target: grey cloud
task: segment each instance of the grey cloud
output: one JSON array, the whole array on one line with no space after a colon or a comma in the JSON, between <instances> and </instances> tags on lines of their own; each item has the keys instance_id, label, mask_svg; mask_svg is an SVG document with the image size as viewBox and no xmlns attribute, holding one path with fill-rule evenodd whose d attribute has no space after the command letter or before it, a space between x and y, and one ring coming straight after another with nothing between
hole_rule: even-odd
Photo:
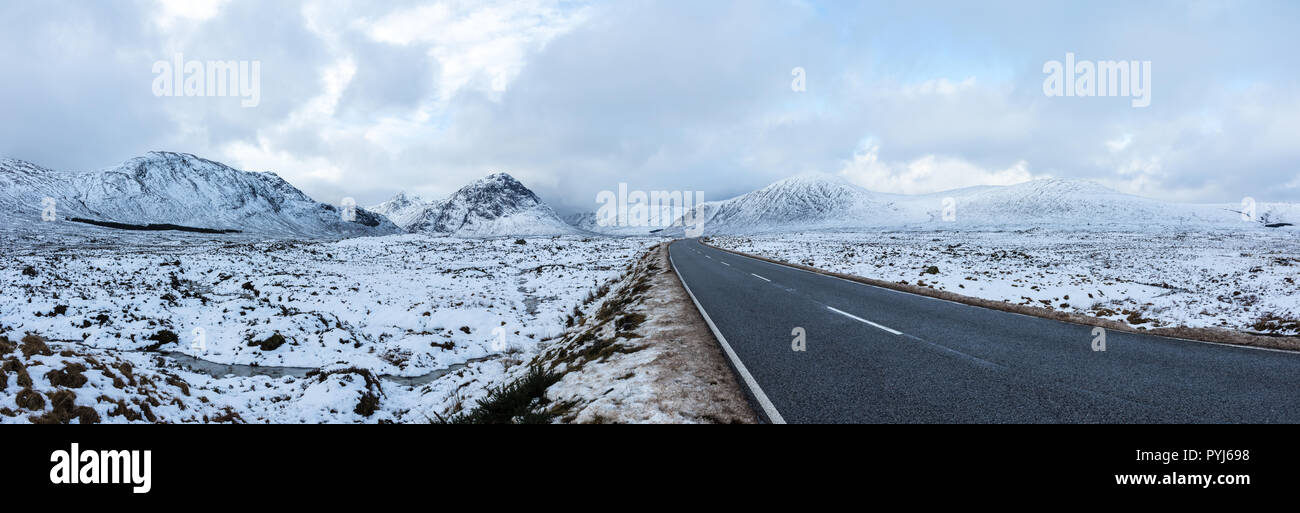
<instances>
[{"instance_id":1,"label":"grey cloud","mask_svg":"<svg viewBox=\"0 0 1300 513\"><path fill-rule=\"evenodd\" d=\"M162 34L149 24L152 3L7 3L0 8L4 29L0 104L8 122L0 128L0 153L66 169L105 166L154 148L190 151L219 159L232 140L257 145L259 133L278 151L301 160L323 159L346 172L341 182L303 177L294 184L326 201L348 195L367 205L402 189L437 196L492 171L510 171L563 211L593 209L595 193L626 181L632 188L704 190L709 199L738 194L794 173L838 170L865 139L877 142L884 161L907 162L934 154L1000 170L1024 160L1032 173L1145 185L1140 192L1170 199L1233 201L1245 194L1264 200L1300 201L1300 187L1281 187L1299 177L1300 152L1293 140L1300 114L1300 72L1294 64L1300 3L1278 2L1227 5L1215 2L1088 3L1005 2L978 6L965 2L746 2L603 2L590 5L586 22L527 52L523 71L499 93L479 81L461 89L425 123L411 119L412 112L438 97L439 66L423 43L400 45L372 41L362 30L364 23L413 4L329 3L315 10L328 34L311 31L300 7L236 1L186 35ZM221 99L158 99L149 94L149 62L170 56L170 40L180 40L187 57L262 60L262 106L246 110ZM1134 110L1121 98L1047 98L1041 92L1043 62L1068 53L1087 59L1151 59L1155 82L1151 107ZM348 57L357 67L331 118L320 123L284 123L323 91L322 71ZM372 141L364 135L382 119L397 119L400 135ZM790 70L798 65L808 72L808 92L790 91ZM948 94L916 92L921 83L943 80L959 86ZM1127 135L1132 141L1120 150L1106 144Z\"/></svg>"}]
</instances>

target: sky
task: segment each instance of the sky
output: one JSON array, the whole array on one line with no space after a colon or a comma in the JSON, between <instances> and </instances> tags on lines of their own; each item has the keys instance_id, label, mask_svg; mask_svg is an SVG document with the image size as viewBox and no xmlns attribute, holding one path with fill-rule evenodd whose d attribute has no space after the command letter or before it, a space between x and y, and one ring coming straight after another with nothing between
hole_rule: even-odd
<instances>
[{"instance_id":1,"label":"sky","mask_svg":"<svg viewBox=\"0 0 1300 513\"><path fill-rule=\"evenodd\" d=\"M631 190L701 190L705 199L725 199L802 172L827 173L879 192L924 193L975 185L1003 185L1041 178L1089 179L1124 192L1173 201L1236 202L1247 195L1262 201L1300 201L1300 2L1211 1L1125 2L838 2L742 0L574 1L570 0L406 1L14 0L0 5L0 155L68 171L107 168L151 150L188 152L244 170L274 171L319 201L375 204L401 191L437 199L490 172L510 172L562 213L596 210L596 194L626 183ZM1082 61L1150 61L1150 106L1136 109L1125 97L1047 96L1044 65L1069 54ZM180 53L186 61L255 61L260 67L258 105L246 108L237 97L155 95L155 65ZM796 67L803 71L803 89L795 90Z\"/></svg>"}]
</instances>

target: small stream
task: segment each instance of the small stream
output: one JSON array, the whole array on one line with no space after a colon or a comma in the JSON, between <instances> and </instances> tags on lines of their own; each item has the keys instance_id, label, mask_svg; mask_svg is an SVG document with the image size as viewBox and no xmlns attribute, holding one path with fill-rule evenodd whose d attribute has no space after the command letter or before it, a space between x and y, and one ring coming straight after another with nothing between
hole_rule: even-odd
<instances>
[{"instance_id":1,"label":"small stream","mask_svg":"<svg viewBox=\"0 0 1300 513\"><path fill-rule=\"evenodd\" d=\"M264 376L278 378L289 376L299 378L303 377L317 368L311 367L263 366L240 364L226 364L216 363L178 352L161 352L160 355L187 370L219 378L232 375L242 377ZM466 367L470 364L497 358L493 356L474 358L462 363L457 363L445 368L432 371L423 375L413 376L379 375L378 378L405 386L417 386L430 383L447 374Z\"/></svg>"}]
</instances>

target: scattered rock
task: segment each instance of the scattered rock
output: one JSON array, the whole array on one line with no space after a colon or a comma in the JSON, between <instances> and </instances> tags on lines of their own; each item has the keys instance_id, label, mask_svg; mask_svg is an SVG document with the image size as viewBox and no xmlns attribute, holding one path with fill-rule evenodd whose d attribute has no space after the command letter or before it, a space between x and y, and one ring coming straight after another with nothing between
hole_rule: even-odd
<instances>
[{"instance_id":1,"label":"scattered rock","mask_svg":"<svg viewBox=\"0 0 1300 513\"><path fill-rule=\"evenodd\" d=\"M142 348L146 351L157 351L162 346L171 343L178 342L179 338L177 334L169 330L163 329L152 335L146 339L155 341L155 343Z\"/></svg>"},{"instance_id":2,"label":"scattered rock","mask_svg":"<svg viewBox=\"0 0 1300 513\"><path fill-rule=\"evenodd\" d=\"M258 347L265 351L271 351L277 349L287 341L282 335L277 332L262 341L250 341L247 345L254 347Z\"/></svg>"}]
</instances>

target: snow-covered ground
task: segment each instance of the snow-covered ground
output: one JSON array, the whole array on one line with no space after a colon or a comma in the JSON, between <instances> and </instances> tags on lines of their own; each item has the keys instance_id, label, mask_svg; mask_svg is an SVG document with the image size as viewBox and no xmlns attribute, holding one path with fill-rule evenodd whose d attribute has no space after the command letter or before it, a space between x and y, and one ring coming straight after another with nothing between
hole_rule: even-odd
<instances>
[{"instance_id":1,"label":"snow-covered ground","mask_svg":"<svg viewBox=\"0 0 1300 513\"><path fill-rule=\"evenodd\" d=\"M709 328L687 294L668 259L666 244L646 254L599 299L588 306L565 337L541 350L532 362L559 375L559 380L545 391L545 396L564 422L593 423L753 423L758 421Z\"/></svg>"},{"instance_id":2,"label":"snow-covered ground","mask_svg":"<svg viewBox=\"0 0 1300 513\"><path fill-rule=\"evenodd\" d=\"M1267 229L1256 228L1195 231L1063 230L1032 229L1007 231L960 230L956 231L911 230L841 233L807 233L753 236L716 236L709 240L717 246L785 261L863 277L923 286L974 297L1035 306L1117 320L1139 328L1170 327L1215 328L1280 335L1300 335L1300 231L1293 228Z\"/></svg>"},{"instance_id":3,"label":"snow-covered ground","mask_svg":"<svg viewBox=\"0 0 1300 513\"><path fill-rule=\"evenodd\" d=\"M37 240L29 236L5 238L6 254L0 265L0 334L16 346L28 332L46 339L46 351L0 350L0 360L6 360L7 391L0 386L0 422L27 422L34 411L21 409L18 393L24 387L47 395L61 389L76 391L75 405L93 408L104 423L154 416L158 421L181 422L231 418L231 412L246 422L426 421L482 394L542 341L565 332L567 315L597 287L622 274L632 260L660 239L561 237L483 240L404 235L326 241L245 242L194 235L114 234L111 241L93 238ZM67 368L87 381L71 388L58 372ZM125 361L135 377L153 376L133 383L118 369ZM15 382L21 366L26 384ZM136 403L152 405L147 416Z\"/></svg>"}]
</instances>

